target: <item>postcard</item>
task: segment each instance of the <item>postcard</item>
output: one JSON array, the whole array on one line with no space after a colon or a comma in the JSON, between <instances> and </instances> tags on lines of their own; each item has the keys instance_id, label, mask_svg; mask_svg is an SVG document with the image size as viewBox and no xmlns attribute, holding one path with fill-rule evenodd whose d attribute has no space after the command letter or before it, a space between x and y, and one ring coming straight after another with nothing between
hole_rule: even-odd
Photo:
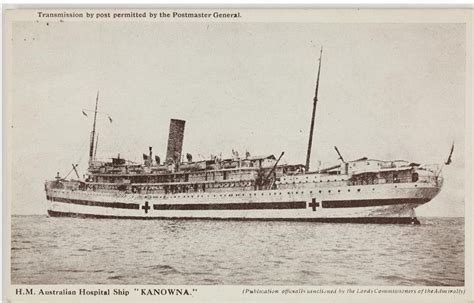
<instances>
[{"instance_id":1,"label":"postcard","mask_svg":"<svg viewBox=\"0 0 474 303\"><path fill-rule=\"evenodd\" d=\"M142 8L54 8L4 9L4 226L5 300L16 302L110 301L211 302L472 302L472 11L468 9L369 9L160 7Z\"/></svg>"}]
</instances>

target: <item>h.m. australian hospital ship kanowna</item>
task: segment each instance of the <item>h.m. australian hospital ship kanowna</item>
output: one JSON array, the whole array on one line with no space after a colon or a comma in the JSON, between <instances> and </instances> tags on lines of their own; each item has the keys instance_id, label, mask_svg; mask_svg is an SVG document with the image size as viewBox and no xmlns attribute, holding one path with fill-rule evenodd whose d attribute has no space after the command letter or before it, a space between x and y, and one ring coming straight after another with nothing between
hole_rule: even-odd
<instances>
[{"instance_id":1,"label":"h.m. australian hospital ship kanowna","mask_svg":"<svg viewBox=\"0 0 474 303\"><path fill-rule=\"evenodd\" d=\"M346 162L337 149L340 164L314 171L309 168L321 65L320 56L310 128L306 164L280 164L282 155L252 156L248 153L241 157L235 152L231 158L225 159L215 156L207 160L193 161L192 156L187 153L185 161L182 156L185 121L171 118L166 158L162 162L158 156L153 157L152 148L143 157L143 163L137 164L117 156L109 161L97 161L95 155L98 96L95 104L93 128L90 137L89 162L88 173L81 179L76 171L77 179L65 179L57 176L55 180L46 181L45 186L49 215L55 217L106 218L127 219L220 219L243 220L279 220L347 223L394 223L419 224L414 209L432 200L440 192L443 182L441 172L442 165L430 166L400 160L386 161L364 158ZM452 149L446 164L451 162Z\"/></svg>"}]
</instances>

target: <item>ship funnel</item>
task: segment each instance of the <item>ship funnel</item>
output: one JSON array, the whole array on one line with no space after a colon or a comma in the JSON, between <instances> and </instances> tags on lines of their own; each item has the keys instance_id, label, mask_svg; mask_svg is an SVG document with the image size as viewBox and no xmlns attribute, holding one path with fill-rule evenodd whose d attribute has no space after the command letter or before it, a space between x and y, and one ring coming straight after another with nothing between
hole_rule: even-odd
<instances>
[{"instance_id":1,"label":"ship funnel","mask_svg":"<svg viewBox=\"0 0 474 303\"><path fill-rule=\"evenodd\" d=\"M182 148L184 135L185 121L183 120L171 119L170 122L169 134L168 141L166 158L166 162L171 163L171 162L178 163L181 158Z\"/></svg>"}]
</instances>

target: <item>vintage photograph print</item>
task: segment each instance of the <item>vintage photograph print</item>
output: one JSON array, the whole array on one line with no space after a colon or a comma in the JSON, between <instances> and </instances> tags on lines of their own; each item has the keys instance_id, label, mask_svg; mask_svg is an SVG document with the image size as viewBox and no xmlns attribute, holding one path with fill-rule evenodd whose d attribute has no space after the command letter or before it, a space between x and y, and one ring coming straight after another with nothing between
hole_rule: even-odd
<instances>
[{"instance_id":1,"label":"vintage photograph print","mask_svg":"<svg viewBox=\"0 0 474 303\"><path fill-rule=\"evenodd\" d=\"M466 282L465 239L466 195L470 125L466 98L469 63L468 34L471 25L464 22L434 22L420 17L409 22L395 22L391 19L365 22L360 18L342 18L355 11L208 9L103 9L7 11L4 39L7 93L5 101L6 198L9 234L10 285L152 285L257 286L464 287Z\"/></svg>"}]
</instances>

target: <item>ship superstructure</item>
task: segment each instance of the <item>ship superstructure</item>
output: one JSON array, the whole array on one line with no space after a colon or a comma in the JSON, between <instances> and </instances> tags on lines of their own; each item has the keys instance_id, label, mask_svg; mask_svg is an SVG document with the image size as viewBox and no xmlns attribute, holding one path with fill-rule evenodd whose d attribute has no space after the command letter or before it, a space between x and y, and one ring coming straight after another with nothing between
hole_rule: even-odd
<instances>
[{"instance_id":1,"label":"ship superstructure","mask_svg":"<svg viewBox=\"0 0 474 303\"><path fill-rule=\"evenodd\" d=\"M84 179L66 180L59 177L45 184L49 215L95 218L148 219L222 219L245 220L280 220L367 223L405 223L418 224L414 209L434 198L440 190L443 182L440 167L422 165L401 160L387 161L364 158L346 162L336 147L340 163L331 167L311 171L309 167L321 67L320 56L307 154L306 164L281 164L282 153L277 157L273 155L252 156L248 153L241 156L235 151L230 159L213 156L209 159L196 161L190 154L182 155L185 121L176 119L170 121L166 159L153 155L152 147L143 157L143 163L134 163L118 156L106 162L95 160L94 142L97 149L97 138L95 134L98 100L97 96L90 142L88 175Z\"/></svg>"}]
</instances>

